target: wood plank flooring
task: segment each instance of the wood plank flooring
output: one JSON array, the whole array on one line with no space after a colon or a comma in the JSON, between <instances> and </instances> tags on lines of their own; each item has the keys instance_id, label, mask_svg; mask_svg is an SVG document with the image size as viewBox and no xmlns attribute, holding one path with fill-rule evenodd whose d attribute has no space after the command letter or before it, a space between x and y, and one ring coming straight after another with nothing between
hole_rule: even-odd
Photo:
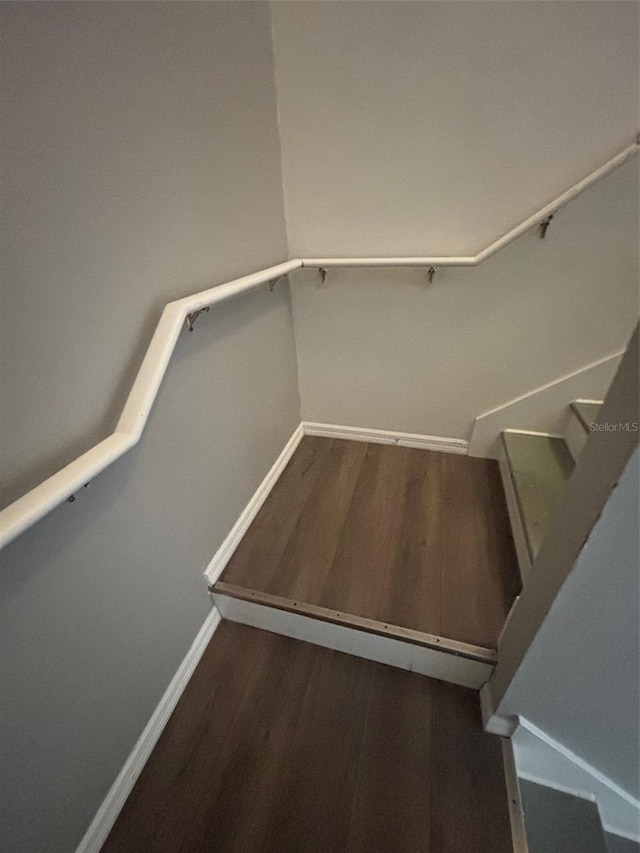
<instances>
[{"instance_id":1,"label":"wood plank flooring","mask_svg":"<svg viewBox=\"0 0 640 853\"><path fill-rule=\"evenodd\" d=\"M500 740L482 732L476 692L245 626L223 622L214 636L106 842L102 853L259 853L512 853Z\"/></svg>"},{"instance_id":2,"label":"wood plank flooring","mask_svg":"<svg viewBox=\"0 0 640 853\"><path fill-rule=\"evenodd\" d=\"M221 578L224 582L488 648L494 648L512 602L519 591L518 567L497 462L431 451L305 436L232 558Z\"/></svg>"}]
</instances>

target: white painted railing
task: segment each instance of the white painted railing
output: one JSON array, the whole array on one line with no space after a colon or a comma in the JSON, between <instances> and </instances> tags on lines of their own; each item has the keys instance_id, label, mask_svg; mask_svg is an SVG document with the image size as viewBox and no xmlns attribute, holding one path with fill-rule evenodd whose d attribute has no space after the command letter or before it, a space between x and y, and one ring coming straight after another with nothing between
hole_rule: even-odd
<instances>
[{"instance_id":1,"label":"white painted railing","mask_svg":"<svg viewBox=\"0 0 640 853\"><path fill-rule=\"evenodd\" d=\"M300 268L303 264L298 260L292 260L170 303L165 306L114 432L109 436L0 512L0 548L5 546L132 448L139 441L185 320L188 315L223 302Z\"/></svg>"},{"instance_id":2,"label":"white painted railing","mask_svg":"<svg viewBox=\"0 0 640 853\"><path fill-rule=\"evenodd\" d=\"M0 550L123 455L139 441L181 330L188 315L213 306L304 267L401 267L476 266L537 225L639 152L640 134L635 142L541 209L475 255L458 257L452 256L294 259L167 304L164 309L114 432L109 436L0 512Z\"/></svg>"},{"instance_id":3,"label":"white painted railing","mask_svg":"<svg viewBox=\"0 0 640 853\"><path fill-rule=\"evenodd\" d=\"M629 159L637 154L640 146L640 133L636 141L534 214L500 237L484 249L472 256L445 256L390 258L322 258L304 259L301 264L305 267L316 267L320 268L341 267L435 267L441 266L470 267L477 266L515 240L531 228L538 226L546 219L579 195L622 165Z\"/></svg>"}]
</instances>

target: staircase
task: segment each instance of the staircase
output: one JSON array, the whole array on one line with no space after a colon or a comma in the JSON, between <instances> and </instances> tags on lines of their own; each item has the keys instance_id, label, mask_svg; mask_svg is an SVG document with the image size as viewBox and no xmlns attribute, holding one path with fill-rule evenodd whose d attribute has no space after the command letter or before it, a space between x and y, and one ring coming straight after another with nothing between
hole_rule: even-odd
<instances>
[{"instance_id":1,"label":"staircase","mask_svg":"<svg viewBox=\"0 0 640 853\"><path fill-rule=\"evenodd\" d=\"M388 613L358 611L376 577L371 566L382 564L379 555L392 547L406 557L413 547L390 529L395 507L403 507L398 519L411 514L417 506L431 517L435 506L447 506L446 517L458 508L458 524L439 544L440 560L456 541L468 535L463 519L477 517L479 506L496 501L490 488L490 460L474 463L468 458L414 451L410 460L402 448L359 447L342 442L310 444L308 438L284 474L220 579L211 585L211 594L225 620L248 625L452 683L477 689L490 675L496 660L495 647L469 644L469 640L428 632L428 624L418 625ZM502 432L499 465L522 583L533 565L602 405L599 401L575 400L568 405L568 425L564 437L510 429ZM605 832L596 801L521 778L508 788L512 806L520 815L524 848L528 853L640 853L637 843ZM312 584L327 537L339 539L332 529L341 496L353 492L352 510L360 536L356 545L349 514L336 553L346 555L344 561L337 558L328 576L345 598L323 599ZM296 567L291 578L309 575L301 586L275 590L254 570L257 564L273 579L282 566ZM412 570L404 578L402 565L393 566L401 588L415 590L421 585L416 561L406 559ZM478 483L463 501L464 480L450 477L458 464L468 477L471 464L480 466L474 475ZM360 556L364 558L357 577L367 579L349 590L346 578ZM358 483L367 482L367 489L350 486L345 470L354 471L356 456L361 467ZM337 471L329 489L321 487L322 479L313 480L315 470L333 470ZM286 537L282 519L291 517L298 512L300 517ZM417 552L427 550L436 528L426 531ZM405 482L393 484L398 470L412 462ZM437 472L450 470L441 492L436 495ZM346 469L329 462L340 453L350 462ZM463 551L454 551L446 577L452 578L453 567ZM375 598L383 601L392 591L383 584ZM313 542L311 551L299 548L302 539ZM508 565L508 551L492 553L491 564L502 553ZM410 519L412 529L421 529L418 517ZM274 540L281 539L278 554L272 554ZM385 496L372 483L385 483ZM481 543L473 541L471 551L479 553ZM469 564L467 571L478 572L478 563ZM371 539L382 536L384 548ZM496 530L494 517L487 529Z\"/></svg>"},{"instance_id":2,"label":"staircase","mask_svg":"<svg viewBox=\"0 0 640 853\"><path fill-rule=\"evenodd\" d=\"M586 444L589 433L597 419L603 401L577 400L569 403L569 419L564 437L517 430L506 430L501 433L499 463L523 584L543 543L552 517L563 496L568 481ZM520 777L518 785L528 853L639 853L640 847L636 842L605 832L596 801L583 796L557 790Z\"/></svg>"},{"instance_id":3,"label":"staircase","mask_svg":"<svg viewBox=\"0 0 640 853\"><path fill-rule=\"evenodd\" d=\"M512 604L538 553L601 403L579 400L570 404L566 437L512 430L502 432L499 471L495 461L454 454L305 435L251 526L222 570L210 583L210 593L223 618L476 689L488 680L497 661L497 641Z\"/></svg>"},{"instance_id":4,"label":"staircase","mask_svg":"<svg viewBox=\"0 0 640 853\"><path fill-rule=\"evenodd\" d=\"M222 573L209 587L221 617L478 690L491 675L496 662L496 643L513 602L521 588L497 462L460 454L391 445L304 435L282 474Z\"/></svg>"},{"instance_id":5,"label":"staircase","mask_svg":"<svg viewBox=\"0 0 640 853\"><path fill-rule=\"evenodd\" d=\"M518 777L513 744L482 731L476 691L490 677L497 658L497 639L521 583L537 556L601 404L575 400L565 438L511 430L503 432L501 461L401 446L358 442L301 433L266 500L209 588L224 622L186 691L196 696L193 706L182 701L102 851L149 850L159 836L172 839L164 850L257 849L296 853L300 850L439 850L484 853L640 853L637 843L605 833L596 801ZM227 804L229 779L235 805ZM516 556L508 523L515 532Z\"/></svg>"},{"instance_id":6,"label":"staircase","mask_svg":"<svg viewBox=\"0 0 640 853\"><path fill-rule=\"evenodd\" d=\"M551 517L561 499L570 476L588 437L590 426L596 419L602 401L578 401L571 402L569 423L564 437L506 429L501 435L500 467L522 580L526 578L545 537Z\"/></svg>"}]
</instances>

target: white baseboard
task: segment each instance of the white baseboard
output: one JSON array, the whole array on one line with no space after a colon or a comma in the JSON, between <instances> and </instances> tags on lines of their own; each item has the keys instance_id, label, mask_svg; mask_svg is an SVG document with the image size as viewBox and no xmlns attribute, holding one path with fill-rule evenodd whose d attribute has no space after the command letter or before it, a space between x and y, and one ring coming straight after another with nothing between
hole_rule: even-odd
<instances>
[{"instance_id":1,"label":"white baseboard","mask_svg":"<svg viewBox=\"0 0 640 853\"><path fill-rule=\"evenodd\" d=\"M229 533L206 568L204 575L209 585L214 584L223 572L228 562L292 456L304 435L303 425L301 422L294 432L281 453L261 483Z\"/></svg>"},{"instance_id":2,"label":"white baseboard","mask_svg":"<svg viewBox=\"0 0 640 853\"><path fill-rule=\"evenodd\" d=\"M622 349L506 402L497 407L478 416L475 420L468 451L471 456L496 458L498 450L497 440L501 432L506 429L534 431L564 435L569 417L569 404L574 400L585 397L603 399L624 353Z\"/></svg>"},{"instance_id":3,"label":"white baseboard","mask_svg":"<svg viewBox=\"0 0 640 853\"><path fill-rule=\"evenodd\" d=\"M408 433L339 425L310 422L303 422L304 435L351 440L372 443L377 443L421 449L427 449L456 454L467 454L469 444L465 440Z\"/></svg>"},{"instance_id":4,"label":"white baseboard","mask_svg":"<svg viewBox=\"0 0 640 853\"><path fill-rule=\"evenodd\" d=\"M208 644L221 620L218 610L214 607L204 623L155 710L87 830L75 853L98 853L105 841L165 726Z\"/></svg>"},{"instance_id":5,"label":"white baseboard","mask_svg":"<svg viewBox=\"0 0 640 853\"><path fill-rule=\"evenodd\" d=\"M528 853L529 849L526 834L526 829L520 789L512 742L506 735L502 740L502 752L512 837L513 853Z\"/></svg>"},{"instance_id":6,"label":"white baseboard","mask_svg":"<svg viewBox=\"0 0 640 853\"><path fill-rule=\"evenodd\" d=\"M561 791L595 800L598 805L603 825L606 831L636 842L640 841L640 803L607 777L526 719L520 717L518 726L512 737L518 773L521 778Z\"/></svg>"}]
</instances>

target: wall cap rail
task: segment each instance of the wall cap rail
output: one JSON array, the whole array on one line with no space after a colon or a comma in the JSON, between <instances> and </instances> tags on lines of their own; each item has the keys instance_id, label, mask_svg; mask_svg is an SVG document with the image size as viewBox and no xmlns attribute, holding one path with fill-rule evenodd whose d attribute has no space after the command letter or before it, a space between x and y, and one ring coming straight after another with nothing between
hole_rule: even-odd
<instances>
[{"instance_id":1,"label":"wall cap rail","mask_svg":"<svg viewBox=\"0 0 640 853\"><path fill-rule=\"evenodd\" d=\"M476 267L532 228L540 226L558 210L637 154L640 147L640 133L633 143L528 218L473 256L448 256L292 259L285 262L166 304L131 389L114 432L15 501L0 512L0 549L3 548L131 449L139 441L185 320L189 320L190 329L198 313L304 267L315 267L326 273L328 267L432 267L443 266Z\"/></svg>"}]
</instances>

